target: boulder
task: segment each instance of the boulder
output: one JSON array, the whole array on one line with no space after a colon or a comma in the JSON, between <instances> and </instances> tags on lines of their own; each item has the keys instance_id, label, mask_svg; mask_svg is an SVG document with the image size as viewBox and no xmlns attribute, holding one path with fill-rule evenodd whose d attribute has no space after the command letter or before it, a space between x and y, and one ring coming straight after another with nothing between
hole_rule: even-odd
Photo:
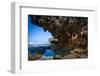
<instances>
[{"instance_id":1,"label":"boulder","mask_svg":"<svg viewBox=\"0 0 100 76\"><path fill-rule=\"evenodd\" d=\"M60 55L56 55L55 54L54 59L61 59L63 57Z\"/></svg>"},{"instance_id":2,"label":"boulder","mask_svg":"<svg viewBox=\"0 0 100 76\"><path fill-rule=\"evenodd\" d=\"M53 58L53 56L48 56L42 55L40 59L41 60L52 60Z\"/></svg>"}]
</instances>

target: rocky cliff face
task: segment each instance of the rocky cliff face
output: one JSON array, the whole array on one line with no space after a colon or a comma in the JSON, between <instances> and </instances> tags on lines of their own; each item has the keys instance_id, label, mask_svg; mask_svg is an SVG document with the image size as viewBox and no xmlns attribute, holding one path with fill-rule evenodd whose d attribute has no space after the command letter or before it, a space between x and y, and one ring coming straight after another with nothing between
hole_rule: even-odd
<instances>
[{"instance_id":1,"label":"rocky cliff face","mask_svg":"<svg viewBox=\"0 0 100 76\"><path fill-rule=\"evenodd\" d=\"M63 16L47 16L31 15L32 19L32 23L34 24L38 24L38 26L43 28L45 32L46 31L52 32L51 33L53 36L54 37L49 40L50 41L52 45L51 47L55 50L57 51L55 52L59 55L60 53L62 56L69 55L71 51L72 51L77 48L77 49L81 49L83 50L84 48L85 52L85 53L87 57L87 53L88 39L88 26L87 28L88 22L88 18L86 17L72 17L68 16L70 17L66 16L67 17ZM79 53L78 51L77 55Z\"/></svg>"}]
</instances>

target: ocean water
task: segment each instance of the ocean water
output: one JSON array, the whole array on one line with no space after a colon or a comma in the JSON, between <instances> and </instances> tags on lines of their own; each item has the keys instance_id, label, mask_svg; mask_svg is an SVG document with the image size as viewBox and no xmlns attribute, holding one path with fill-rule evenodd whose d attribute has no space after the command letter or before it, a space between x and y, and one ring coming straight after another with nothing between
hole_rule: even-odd
<instances>
[{"instance_id":1,"label":"ocean water","mask_svg":"<svg viewBox=\"0 0 100 76\"><path fill-rule=\"evenodd\" d=\"M30 45L28 48L28 52L34 56L35 54L40 53L43 55L48 56L55 56L56 53L55 53L53 49L49 48L51 47L47 45L43 46L45 45L41 46L43 45L39 46L41 45L37 46L39 45Z\"/></svg>"}]
</instances>

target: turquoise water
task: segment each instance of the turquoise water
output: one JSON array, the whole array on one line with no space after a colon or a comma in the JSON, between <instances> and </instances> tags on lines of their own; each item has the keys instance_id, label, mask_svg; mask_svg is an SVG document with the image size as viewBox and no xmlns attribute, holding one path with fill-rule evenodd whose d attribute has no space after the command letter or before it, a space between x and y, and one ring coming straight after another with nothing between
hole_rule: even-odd
<instances>
[{"instance_id":1,"label":"turquoise water","mask_svg":"<svg viewBox=\"0 0 100 76\"><path fill-rule=\"evenodd\" d=\"M51 49L46 49L45 53L43 54L46 56L55 56L55 52Z\"/></svg>"},{"instance_id":2,"label":"turquoise water","mask_svg":"<svg viewBox=\"0 0 100 76\"><path fill-rule=\"evenodd\" d=\"M49 56L55 56L55 54L56 54L54 50L49 47L51 46L36 46L38 47L31 46L33 47L28 47L28 52L30 52L33 56L37 53L41 53L42 55Z\"/></svg>"}]
</instances>

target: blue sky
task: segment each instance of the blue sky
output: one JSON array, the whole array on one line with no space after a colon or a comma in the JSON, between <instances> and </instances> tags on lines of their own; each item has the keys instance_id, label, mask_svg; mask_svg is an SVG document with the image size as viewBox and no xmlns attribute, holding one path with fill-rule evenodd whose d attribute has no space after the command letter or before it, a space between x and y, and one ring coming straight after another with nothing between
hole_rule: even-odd
<instances>
[{"instance_id":1,"label":"blue sky","mask_svg":"<svg viewBox=\"0 0 100 76\"><path fill-rule=\"evenodd\" d=\"M49 44L48 39L52 37L51 33L47 31L45 32L42 27L37 26L36 24L32 24L31 20L31 16L29 14L28 19L28 41L30 45L30 43L35 44L48 44L48 42Z\"/></svg>"}]
</instances>

